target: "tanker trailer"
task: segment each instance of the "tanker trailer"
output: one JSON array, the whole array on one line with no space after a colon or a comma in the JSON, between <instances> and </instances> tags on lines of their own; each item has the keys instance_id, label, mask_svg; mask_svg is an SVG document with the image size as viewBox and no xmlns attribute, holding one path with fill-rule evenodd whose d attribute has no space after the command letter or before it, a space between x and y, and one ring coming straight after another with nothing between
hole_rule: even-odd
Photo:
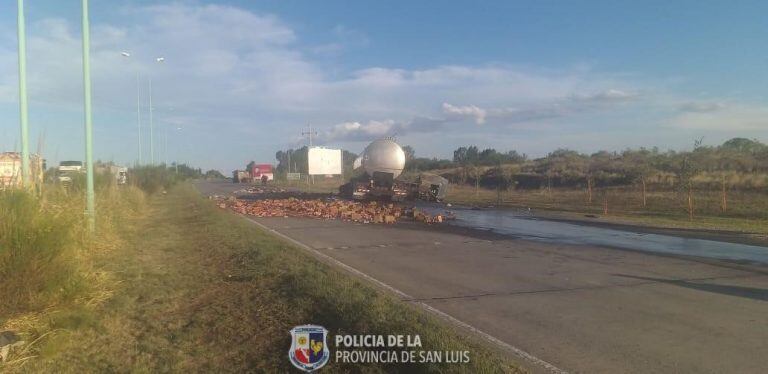
<instances>
[{"instance_id":1,"label":"tanker trailer","mask_svg":"<svg viewBox=\"0 0 768 374\"><path fill-rule=\"evenodd\" d=\"M356 200L384 200L401 201L412 196L416 192L413 184L396 180L405 167L405 154L401 147L391 138L387 138L374 141L368 145L360 156L355 160L354 167L357 168L361 167L364 171L363 175L352 180L340 188L342 195L350 196Z\"/></svg>"}]
</instances>

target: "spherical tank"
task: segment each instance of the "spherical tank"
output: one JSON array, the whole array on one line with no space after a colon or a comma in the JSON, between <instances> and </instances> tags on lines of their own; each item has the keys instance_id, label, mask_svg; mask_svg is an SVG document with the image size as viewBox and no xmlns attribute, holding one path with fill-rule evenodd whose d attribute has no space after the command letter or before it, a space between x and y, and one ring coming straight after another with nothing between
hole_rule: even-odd
<instances>
[{"instance_id":1,"label":"spherical tank","mask_svg":"<svg viewBox=\"0 0 768 374\"><path fill-rule=\"evenodd\" d=\"M362 159L362 165L364 169L370 176L375 172L384 172L393 174L393 178L397 178L401 174L405 164L405 153L399 145L390 139L381 139L373 142L366 147Z\"/></svg>"}]
</instances>

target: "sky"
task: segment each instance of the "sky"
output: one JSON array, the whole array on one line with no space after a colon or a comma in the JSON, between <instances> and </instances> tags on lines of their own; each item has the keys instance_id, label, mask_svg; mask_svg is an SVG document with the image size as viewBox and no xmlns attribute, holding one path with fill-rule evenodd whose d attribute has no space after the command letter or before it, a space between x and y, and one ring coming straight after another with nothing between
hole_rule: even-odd
<instances>
[{"instance_id":1,"label":"sky","mask_svg":"<svg viewBox=\"0 0 768 374\"><path fill-rule=\"evenodd\" d=\"M206 169L215 168L227 173L251 161L274 162L275 151L307 144L308 125L312 125L314 144L360 152L371 140L394 135L400 144L413 146L418 157L450 158L454 149L463 145L512 150L538 158L559 147L586 152L642 147L683 150L692 148L695 139L712 146L735 136L768 141L768 108L765 91L768 86L768 22L764 21L768 3L756 1L439 1L202 1L91 1L91 57L96 159L132 165L139 158L138 143L141 139L143 162L150 161L149 89L151 80L155 161L184 162ZM84 158L82 59L80 1L40 0L26 2L30 134L32 151L40 150L50 164ZM19 150L18 57L15 1L0 2L0 150ZM137 92L142 121L137 122Z\"/></svg>"}]
</instances>

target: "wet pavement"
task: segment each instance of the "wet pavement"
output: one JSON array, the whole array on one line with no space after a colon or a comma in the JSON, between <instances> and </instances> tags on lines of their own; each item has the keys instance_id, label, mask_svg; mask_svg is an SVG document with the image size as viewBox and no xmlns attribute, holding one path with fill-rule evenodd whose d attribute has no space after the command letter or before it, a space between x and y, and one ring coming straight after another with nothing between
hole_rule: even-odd
<instances>
[{"instance_id":1,"label":"wet pavement","mask_svg":"<svg viewBox=\"0 0 768 374\"><path fill-rule=\"evenodd\" d=\"M551 243L600 246L613 248L679 255L762 263L768 263L768 247L727 242L665 235L633 231L629 228L621 230L597 227L542 219L511 210L487 209L477 210L462 208L450 208L457 214L457 219L449 222L451 224L471 228L491 231L498 234L509 235L523 239ZM445 210L445 208L424 205L424 209L435 212Z\"/></svg>"}]
</instances>

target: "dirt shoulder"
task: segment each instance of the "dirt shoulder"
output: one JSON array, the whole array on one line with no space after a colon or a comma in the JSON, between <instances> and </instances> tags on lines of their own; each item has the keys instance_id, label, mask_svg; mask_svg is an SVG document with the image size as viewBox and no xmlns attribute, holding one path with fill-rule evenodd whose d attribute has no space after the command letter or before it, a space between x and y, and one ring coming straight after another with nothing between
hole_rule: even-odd
<instances>
[{"instance_id":1,"label":"dirt shoulder","mask_svg":"<svg viewBox=\"0 0 768 374\"><path fill-rule=\"evenodd\" d=\"M334 372L517 372L516 366L476 341L462 336L451 327L420 310L315 260L301 250L257 229L240 217L217 208L189 185L183 185L153 199L150 215L127 240L128 244L105 255L97 262L102 271L113 274L119 285L107 303L90 309L72 311L63 318L60 328L39 343L38 355L20 369L26 372L287 372L294 370L286 357L291 338L287 331L297 325L312 323L325 326L332 334L419 334L426 350L471 350L472 361L468 364L373 365L337 364L332 360L324 370Z\"/></svg>"}]
</instances>

